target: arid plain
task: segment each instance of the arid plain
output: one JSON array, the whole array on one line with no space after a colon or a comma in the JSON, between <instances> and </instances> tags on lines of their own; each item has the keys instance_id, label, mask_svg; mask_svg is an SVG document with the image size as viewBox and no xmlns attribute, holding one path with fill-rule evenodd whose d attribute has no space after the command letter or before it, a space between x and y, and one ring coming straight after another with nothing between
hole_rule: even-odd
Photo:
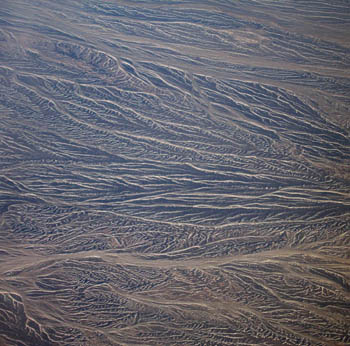
<instances>
[{"instance_id":1,"label":"arid plain","mask_svg":"<svg viewBox=\"0 0 350 346\"><path fill-rule=\"evenodd\" d=\"M0 0L0 346L93 345L350 345L350 48L350 1L235 0L190 1Z\"/></svg>"}]
</instances>

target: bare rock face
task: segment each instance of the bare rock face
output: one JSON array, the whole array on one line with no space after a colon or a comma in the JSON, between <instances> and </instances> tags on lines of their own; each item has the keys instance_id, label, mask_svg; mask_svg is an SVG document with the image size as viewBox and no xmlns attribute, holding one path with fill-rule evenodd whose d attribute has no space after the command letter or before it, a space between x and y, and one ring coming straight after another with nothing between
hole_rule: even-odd
<instances>
[{"instance_id":1,"label":"bare rock face","mask_svg":"<svg viewBox=\"0 0 350 346\"><path fill-rule=\"evenodd\" d=\"M350 166L350 75L350 14L348 1L218 1L128 0L124 1L3 0L0 7L0 346L83 345L350 345Z\"/></svg>"}]
</instances>

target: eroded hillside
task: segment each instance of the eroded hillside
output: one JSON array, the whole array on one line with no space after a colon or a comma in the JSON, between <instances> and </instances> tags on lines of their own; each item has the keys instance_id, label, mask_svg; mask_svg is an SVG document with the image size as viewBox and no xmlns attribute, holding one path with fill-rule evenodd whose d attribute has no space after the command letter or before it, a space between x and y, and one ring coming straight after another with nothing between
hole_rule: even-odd
<instances>
[{"instance_id":1,"label":"eroded hillside","mask_svg":"<svg viewBox=\"0 0 350 346\"><path fill-rule=\"evenodd\" d=\"M350 345L350 181L349 168L350 14L348 1L230 1L90 1L4 0L0 7L0 345Z\"/></svg>"}]
</instances>

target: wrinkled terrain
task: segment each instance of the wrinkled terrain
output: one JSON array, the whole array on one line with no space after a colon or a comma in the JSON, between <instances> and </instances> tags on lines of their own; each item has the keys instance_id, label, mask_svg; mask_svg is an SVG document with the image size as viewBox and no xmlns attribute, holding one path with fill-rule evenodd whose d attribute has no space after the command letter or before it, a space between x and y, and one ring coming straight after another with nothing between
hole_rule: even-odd
<instances>
[{"instance_id":1,"label":"wrinkled terrain","mask_svg":"<svg viewBox=\"0 0 350 346\"><path fill-rule=\"evenodd\" d=\"M204 1L149 0L145 1L1 0L0 11L0 345L350 345L350 72L350 2L345 0L325 1L216 0Z\"/></svg>"}]
</instances>

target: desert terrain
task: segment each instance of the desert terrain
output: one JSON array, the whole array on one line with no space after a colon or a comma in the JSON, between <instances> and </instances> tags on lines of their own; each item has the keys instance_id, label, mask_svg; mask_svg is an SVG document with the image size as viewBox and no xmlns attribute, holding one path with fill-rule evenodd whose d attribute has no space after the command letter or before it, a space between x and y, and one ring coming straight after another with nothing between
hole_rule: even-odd
<instances>
[{"instance_id":1,"label":"desert terrain","mask_svg":"<svg viewBox=\"0 0 350 346\"><path fill-rule=\"evenodd\" d=\"M350 345L350 1L190 0L131 0L127 1L67 0L0 0L0 345L12 346L89 345Z\"/></svg>"}]
</instances>

